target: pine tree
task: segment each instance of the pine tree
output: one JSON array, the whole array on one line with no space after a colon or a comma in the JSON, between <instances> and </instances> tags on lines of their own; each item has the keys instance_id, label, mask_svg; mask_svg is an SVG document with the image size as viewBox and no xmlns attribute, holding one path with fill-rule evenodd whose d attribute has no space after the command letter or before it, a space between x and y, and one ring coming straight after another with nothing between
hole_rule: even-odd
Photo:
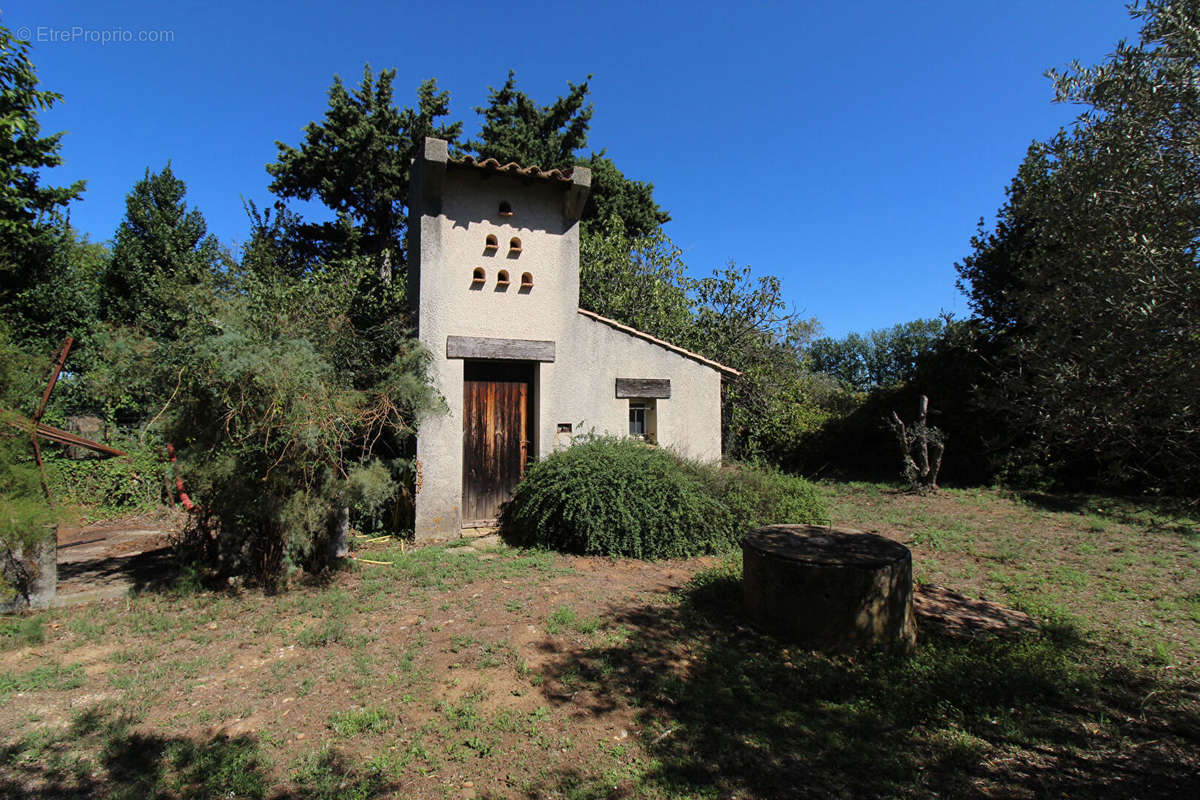
<instances>
[{"instance_id":1,"label":"pine tree","mask_svg":"<svg viewBox=\"0 0 1200 800\"><path fill-rule=\"evenodd\" d=\"M448 113L449 93L438 89L435 80L424 81L418 89L417 108L397 109L393 99L394 70L383 70L376 77L368 64L359 87L349 92L338 75L329 91L329 105L322 123L311 122L304 128L304 140L298 148L277 141L278 159L266 167L273 180L269 188L280 199L318 200L336 215L334 221L299 225L296 244L307 256L333 260L365 255L374 265L380 278L387 281L406 264L405 243L409 169L418 147L428 135L456 142L462 131L461 123L440 123Z\"/></svg>"},{"instance_id":2,"label":"pine tree","mask_svg":"<svg viewBox=\"0 0 1200 800\"><path fill-rule=\"evenodd\" d=\"M66 206L83 192L83 181L64 187L43 186L39 170L61 165L61 133L42 136L38 115L62 99L59 94L39 89L36 73L29 56L29 43L14 38L8 29L0 26L0 310L18 340L42 342L43 337L59 338L74 331L74 320L61 318L59 311L78 293L77 281L72 280L59 253L64 239L72 238L66 223Z\"/></svg>"},{"instance_id":3,"label":"pine tree","mask_svg":"<svg viewBox=\"0 0 1200 800\"><path fill-rule=\"evenodd\" d=\"M147 168L144 178L136 183L126 198L126 214L115 235L112 256L103 277L101 292L101 317L106 322L134 327L156 340L172 340L213 291L222 273L223 255L216 238L208 234L205 220L200 210L188 208L185 200L186 184L176 177L169 164L161 171L152 175Z\"/></svg>"}]
</instances>

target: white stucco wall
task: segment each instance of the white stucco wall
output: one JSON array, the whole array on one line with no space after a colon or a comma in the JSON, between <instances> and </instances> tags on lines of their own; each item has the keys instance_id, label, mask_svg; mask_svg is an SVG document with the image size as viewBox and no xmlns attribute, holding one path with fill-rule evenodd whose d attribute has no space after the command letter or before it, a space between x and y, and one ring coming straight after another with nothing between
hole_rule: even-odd
<instances>
[{"instance_id":1,"label":"white stucco wall","mask_svg":"<svg viewBox=\"0 0 1200 800\"><path fill-rule=\"evenodd\" d=\"M539 454L544 455L552 450L557 423L573 423L574 433L607 433L627 436L629 400L616 397L616 378L645 378L670 379L672 397L656 401L657 442L693 459L718 460L721 454L720 421L720 372L687 357L647 341L635 338L606 324L577 313L559 343L556 363L542 365L543 403L539 425Z\"/></svg>"},{"instance_id":2,"label":"white stucco wall","mask_svg":"<svg viewBox=\"0 0 1200 800\"><path fill-rule=\"evenodd\" d=\"M440 212L418 207L419 187L413 187L414 212L410 221L410 259L420 338L433 355L432 376L448 407L447 414L426 418L420 426L417 447L422 479L416 507L416 535L420 540L460 536L463 455L463 359L446 357L448 336L554 341L556 360L537 364L534 374L535 452L542 458L563 442L556 425L570 422L574 434L593 432L627 435L629 400L616 398L616 378L651 378L671 380L671 398L656 400L658 443L693 458L712 460L720 458L720 371L686 356L578 313L578 224L564 213L565 185L558 181L516 176L450 163L445 172ZM497 291L497 272L505 268L510 274L508 290ZM521 273L531 273L534 283L530 292L520 292ZM486 277L482 287L472 285L472 272L483 267ZM521 254L509 255L509 240L515 236L522 240ZM501 201L512 204L514 215L502 218L498 212ZM485 251L487 235L497 236L499 248Z\"/></svg>"}]
</instances>

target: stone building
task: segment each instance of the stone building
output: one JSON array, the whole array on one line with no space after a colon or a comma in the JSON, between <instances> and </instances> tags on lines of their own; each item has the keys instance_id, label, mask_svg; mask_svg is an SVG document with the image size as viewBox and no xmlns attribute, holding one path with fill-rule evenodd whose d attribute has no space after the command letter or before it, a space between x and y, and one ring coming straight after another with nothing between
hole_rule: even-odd
<instances>
[{"instance_id":1,"label":"stone building","mask_svg":"<svg viewBox=\"0 0 1200 800\"><path fill-rule=\"evenodd\" d=\"M573 436L590 433L640 436L693 458L716 461L721 455L720 396L722 375L734 370L579 307L579 219L587 199L591 176L586 167L563 171L449 157L446 141L428 138L414 164L409 204L409 291L417 317L419 338L433 355L432 376L450 411L423 419L416 441L421 478L416 500L415 533L420 540L458 537L467 529L490 526L529 462L569 444Z\"/></svg>"}]
</instances>

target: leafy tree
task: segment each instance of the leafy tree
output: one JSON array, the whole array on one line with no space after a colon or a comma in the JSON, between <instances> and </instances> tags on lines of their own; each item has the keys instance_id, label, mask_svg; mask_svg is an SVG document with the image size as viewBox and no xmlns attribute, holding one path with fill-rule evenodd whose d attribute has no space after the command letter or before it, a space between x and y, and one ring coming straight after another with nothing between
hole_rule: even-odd
<instances>
[{"instance_id":1,"label":"leafy tree","mask_svg":"<svg viewBox=\"0 0 1200 800\"><path fill-rule=\"evenodd\" d=\"M410 168L417 147L430 135L456 143L463 124L438 122L449 113L449 93L438 89L433 79L419 85L417 107L398 110L393 101L394 70L383 70L376 76L367 64L359 87L350 92L337 75L329 91L329 106L321 123L311 122L304 128L304 140L298 148L277 141L278 159L266 168L273 179L269 189L281 199L318 200L336 216L332 221L300 224L295 228L296 243L308 257L318 256L326 260L366 255L381 278L387 280L406 263L405 245L407 201Z\"/></svg>"},{"instance_id":2,"label":"leafy tree","mask_svg":"<svg viewBox=\"0 0 1200 800\"><path fill-rule=\"evenodd\" d=\"M916 375L920 360L937 346L944 329L944 321L937 319L920 319L869 332L865 335L852 333L841 339L825 337L813 341L808 349L812 370L836 377L855 391L863 392L877 386L898 385L912 381Z\"/></svg>"},{"instance_id":3,"label":"leafy tree","mask_svg":"<svg viewBox=\"0 0 1200 800\"><path fill-rule=\"evenodd\" d=\"M1052 159L1043 146L1035 142L1030 147L1014 178L1006 189L1007 201L998 211L994 229L987 231L981 218L977 234L970 239L973 252L956 265L959 275L957 287L967 295L976 317L998 336L1008 336L1023 327L1019 300L1025 290L1022 273L1026 264L1054 259L1056 254L1042 252L1038 234L1040 222L1035 213L1033 203L1026 203L1030 193L1048 179L1052 171Z\"/></svg>"},{"instance_id":4,"label":"leafy tree","mask_svg":"<svg viewBox=\"0 0 1200 800\"><path fill-rule=\"evenodd\" d=\"M575 165L577 152L587 146L587 133L594 111L593 104L586 102L589 89L587 82L576 84L568 83L568 94L545 106L540 105L516 87L514 72L510 70L505 84L499 89L490 89L488 105L474 108L484 119L478 139L467 143L467 147L480 159L494 158L502 163L516 162L525 166L537 165L545 169L566 169Z\"/></svg>"},{"instance_id":5,"label":"leafy tree","mask_svg":"<svg viewBox=\"0 0 1200 800\"><path fill-rule=\"evenodd\" d=\"M824 420L797 438L783 460L789 467L808 474L818 474L852 480L894 481L896 432L888 423L895 413L907 419L918 409L921 395L931 402L928 424L942 430L951 446L945 451L941 474L944 480L961 485L991 484L1001 474L1011 478L1012 449L1027 440L1010 426L1007 416L995 413L981 404L980 382L989 364L996 363L996 345L978 320L947 320L941 323L941 333L922 350L900 381L871 384L865 377L865 367L860 370L863 382L854 390L839 378L829 377L838 386L821 400L821 407L829 410ZM834 341L835 345L853 338L869 348L870 338L861 336ZM819 352L813 356L814 367L822 361Z\"/></svg>"},{"instance_id":6,"label":"leafy tree","mask_svg":"<svg viewBox=\"0 0 1200 800\"><path fill-rule=\"evenodd\" d=\"M1004 351L986 395L994 413L1005 414L1033 435L1032 454L1079 477L1096 477L1111 485L1137 484L1191 492L1200 481L1200 406L1195 401L1196 365L1200 363L1200 269L1197 260L1200 214L1200 8L1196 3L1152 0L1134 5L1133 14L1144 22L1137 44L1122 43L1103 65L1051 72L1059 100L1087 106L1072 129L1033 146L1012 187L995 232L974 239L975 251L958 267L976 312L1004 341Z\"/></svg>"},{"instance_id":7,"label":"leafy tree","mask_svg":"<svg viewBox=\"0 0 1200 800\"><path fill-rule=\"evenodd\" d=\"M816 328L815 322L786 311L779 280L771 276L753 280L749 268L730 267L701 280L691 278L678 250L661 232L631 239L619 221L612 219L605 230L583 238L581 245L581 306L736 368L743 374L726 380L723 395L723 424L726 452L737 457L778 461L789 451L795 438L816 425L841 402L837 388L812 373L803 350Z\"/></svg>"},{"instance_id":8,"label":"leafy tree","mask_svg":"<svg viewBox=\"0 0 1200 800\"><path fill-rule=\"evenodd\" d=\"M8 602L23 594L27 600L38 562L29 558L35 549L54 537L54 524L63 520L64 510L47 503L40 472L32 461L29 434L0 421L0 602ZM19 348L12 342L5 325L0 322L0 407L28 414L32 413L39 397L41 376L46 364L43 359Z\"/></svg>"},{"instance_id":9,"label":"leafy tree","mask_svg":"<svg viewBox=\"0 0 1200 800\"><path fill-rule=\"evenodd\" d=\"M619 221L610 219L604 229L583 237L580 246L580 303L582 307L672 342L680 342L690 337L693 323L693 300L690 293L694 283L688 275L679 250L660 232L633 239Z\"/></svg>"},{"instance_id":10,"label":"leafy tree","mask_svg":"<svg viewBox=\"0 0 1200 800\"><path fill-rule=\"evenodd\" d=\"M166 345L159 383L176 382L177 394L164 415L166 438L180 448L179 468L201 511L184 542L194 561L218 575L244 574L273 586L298 566L316 570L328 565L341 521L338 509L349 508L359 529L383 528L400 533L409 521L404 511L411 498L412 453L411 438L418 416L438 406L425 378L427 355L394 314L391 327L370 326L356 319L364 293L352 274L388 290L375 274L362 275L362 263L352 259L334 268L314 270L301 278L264 278L249 271L241 276L235 292L218 299L211 319L190 327L187 337ZM277 276L284 272L263 267L262 273Z\"/></svg>"},{"instance_id":11,"label":"leafy tree","mask_svg":"<svg viewBox=\"0 0 1200 800\"><path fill-rule=\"evenodd\" d=\"M189 209L185 201L186 184L176 177L169 164L153 176L148 169L126 197L126 214L115 235L111 258L104 272L101 293L101 316L107 323L130 326L158 341L176 337L198 308L204 306L225 266L222 251L215 237L208 235L204 217L198 209Z\"/></svg>"},{"instance_id":12,"label":"leafy tree","mask_svg":"<svg viewBox=\"0 0 1200 800\"><path fill-rule=\"evenodd\" d=\"M272 208L261 209L252 201L246 200L243 205L251 225L249 236L243 250L240 265L242 270L257 279L269 282L301 279L320 270L323 263L310 252L295 245L304 235L300 232L305 224L300 216L281 203Z\"/></svg>"},{"instance_id":13,"label":"leafy tree","mask_svg":"<svg viewBox=\"0 0 1200 800\"><path fill-rule=\"evenodd\" d=\"M42 136L38 115L62 99L59 94L38 88L36 73L29 56L29 43L15 38L7 28L0 26L0 313L9 321L16 339L44 345L44 338L58 339L69 333L77 333L78 320L72 319L70 308L83 288L68 270L70 263L59 256L64 241L74 241L66 225L65 212L70 201L80 196L84 185L82 180L64 188L42 185L40 170L60 165L61 133Z\"/></svg>"},{"instance_id":14,"label":"leafy tree","mask_svg":"<svg viewBox=\"0 0 1200 800\"><path fill-rule=\"evenodd\" d=\"M81 237L65 220L60 225L44 232L44 238L38 247L42 250L41 263L30 261L26 265L37 264L37 268L24 273L29 282L9 296L6 311L9 325L20 334L15 338L31 351L44 353L53 350L69 335L75 339L73 363L78 366L78 356L87 349L97 326L99 282L109 256L107 245L89 241L86 236Z\"/></svg>"},{"instance_id":15,"label":"leafy tree","mask_svg":"<svg viewBox=\"0 0 1200 800\"><path fill-rule=\"evenodd\" d=\"M780 281L774 276L753 277L750 268L731 265L695 282L692 292L695 300L694 322L688 335L681 343L708 357L739 370L742 375L723 381L722 414L724 444L727 454L741 459L777 461L789 450L797 437L819 424L826 414L820 402L828 393L819 379L814 379L803 352L816 329L816 323L787 310Z\"/></svg>"},{"instance_id":16,"label":"leafy tree","mask_svg":"<svg viewBox=\"0 0 1200 800\"><path fill-rule=\"evenodd\" d=\"M659 207L653 198L653 184L627 178L601 150L582 162L592 173L592 187L584 210L585 236L593 229L605 228L613 220L619 221L627 234L634 238L657 235L661 230L661 226L670 221L670 215Z\"/></svg>"}]
</instances>

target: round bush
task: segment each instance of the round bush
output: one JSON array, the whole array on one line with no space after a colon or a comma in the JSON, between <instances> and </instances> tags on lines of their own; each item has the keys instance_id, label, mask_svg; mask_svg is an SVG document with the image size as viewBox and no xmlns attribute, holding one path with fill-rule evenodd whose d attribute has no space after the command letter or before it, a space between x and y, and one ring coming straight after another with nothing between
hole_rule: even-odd
<instances>
[{"instance_id":1,"label":"round bush","mask_svg":"<svg viewBox=\"0 0 1200 800\"><path fill-rule=\"evenodd\" d=\"M684 557L726 548L728 541L714 541L713 519L722 516L724 511L700 477L670 452L630 440L601 438L574 445L533 465L503 512L502 523L506 536L519 543L578 553L653 558Z\"/></svg>"},{"instance_id":2,"label":"round bush","mask_svg":"<svg viewBox=\"0 0 1200 800\"><path fill-rule=\"evenodd\" d=\"M653 448L634 440L605 437L576 444L532 466L501 515L505 537L519 544L577 553L654 559L684 557L732 549L746 529L774 522L817 522L825 519L824 507L812 486L797 477L743 467L721 468L687 461L667 450Z\"/></svg>"}]
</instances>

